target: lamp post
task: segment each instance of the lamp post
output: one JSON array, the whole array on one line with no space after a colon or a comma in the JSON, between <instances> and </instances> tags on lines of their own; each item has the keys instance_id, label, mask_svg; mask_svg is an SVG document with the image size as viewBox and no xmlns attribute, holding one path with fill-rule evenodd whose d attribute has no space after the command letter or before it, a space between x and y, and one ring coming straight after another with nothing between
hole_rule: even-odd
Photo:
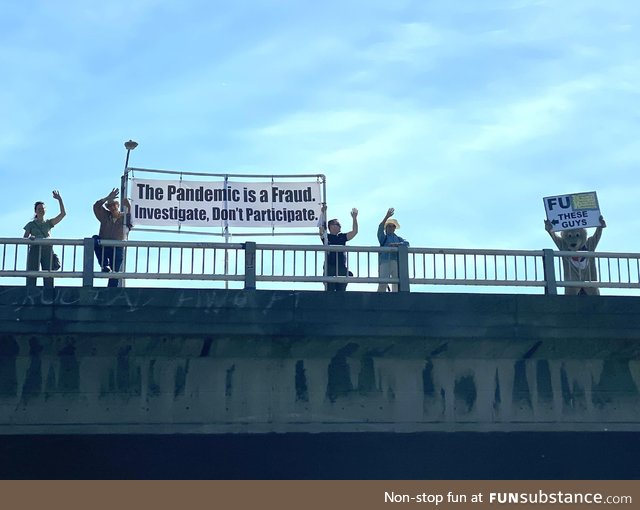
<instances>
[{"instance_id":1,"label":"lamp post","mask_svg":"<svg viewBox=\"0 0 640 510\"><path fill-rule=\"evenodd\" d=\"M121 208L125 216L125 220L126 220L126 215L130 212L125 204L125 200L127 199L128 189L128 166L130 154L139 144L131 139L124 143L126 151L126 156L124 170L121 180L121 190L120 196ZM128 221L123 221L123 239L127 240L127 225ZM126 251L123 250L123 262L126 268ZM120 283L123 288L126 284L126 282L123 278Z\"/></svg>"},{"instance_id":2,"label":"lamp post","mask_svg":"<svg viewBox=\"0 0 640 510\"><path fill-rule=\"evenodd\" d=\"M124 200L127 196L128 167L130 152L135 149L139 144L131 139L124 143L126 151L126 156L124 170L123 175L121 179L121 186L120 195L121 203L124 208ZM124 213L128 212L126 209Z\"/></svg>"}]
</instances>

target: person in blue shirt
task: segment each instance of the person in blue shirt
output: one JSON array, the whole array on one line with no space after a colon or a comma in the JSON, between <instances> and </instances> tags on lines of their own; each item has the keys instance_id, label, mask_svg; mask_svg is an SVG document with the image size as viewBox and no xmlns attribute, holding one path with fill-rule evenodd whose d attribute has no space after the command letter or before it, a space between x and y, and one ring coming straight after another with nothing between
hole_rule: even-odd
<instances>
[{"instance_id":1,"label":"person in blue shirt","mask_svg":"<svg viewBox=\"0 0 640 510\"><path fill-rule=\"evenodd\" d=\"M396 247L402 245L409 246L409 242L394 233L400 228L398 221L391 218L395 212L394 208L389 208L386 214L378 227L377 235L380 246L389 247ZM397 252L387 252L385 253L379 253L379 278L398 278L398 256ZM378 287L378 292L385 292L389 289L389 285L385 283L380 283ZM390 284L390 291L397 292L398 288L398 284Z\"/></svg>"},{"instance_id":2,"label":"person in blue shirt","mask_svg":"<svg viewBox=\"0 0 640 510\"><path fill-rule=\"evenodd\" d=\"M345 246L347 242L354 238L358 232L358 219L357 221L358 210L354 207L351 212L352 220L352 230L346 233L341 233L341 225L338 219L332 219L328 221L325 228L326 206L323 206L319 226L319 234L324 244ZM346 252L342 251L340 252L327 252L325 271L326 276L352 276L352 273L348 270L347 257ZM327 282L324 287L328 291L345 291L348 283L339 283Z\"/></svg>"}]
</instances>

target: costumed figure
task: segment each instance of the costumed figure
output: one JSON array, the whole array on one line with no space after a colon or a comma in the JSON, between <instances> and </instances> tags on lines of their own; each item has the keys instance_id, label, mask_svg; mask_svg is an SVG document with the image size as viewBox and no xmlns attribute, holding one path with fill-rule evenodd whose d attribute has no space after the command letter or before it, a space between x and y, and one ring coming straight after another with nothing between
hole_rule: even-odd
<instances>
[{"instance_id":1,"label":"costumed figure","mask_svg":"<svg viewBox=\"0 0 640 510\"><path fill-rule=\"evenodd\" d=\"M587 231L583 228L566 230L561 231L560 235L552 231L553 225L549 220L545 220L545 228L560 251L591 252L595 251L601 237L603 229L606 225L605 219L601 216L599 217L600 225L596 229L594 234L587 238ZM564 280L573 282L577 281L588 282L592 282L598 280L595 258L577 255L562 257L563 266ZM595 295L599 295L599 290L595 287L575 287L565 287L565 295L575 295L580 294Z\"/></svg>"}]
</instances>

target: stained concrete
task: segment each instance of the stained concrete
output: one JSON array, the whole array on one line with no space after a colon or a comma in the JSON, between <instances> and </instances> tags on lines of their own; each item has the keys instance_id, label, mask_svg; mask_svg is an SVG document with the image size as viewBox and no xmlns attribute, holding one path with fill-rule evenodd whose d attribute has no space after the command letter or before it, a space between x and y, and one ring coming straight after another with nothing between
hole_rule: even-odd
<instances>
[{"instance_id":1,"label":"stained concrete","mask_svg":"<svg viewBox=\"0 0 640 510\"><path fill-rule=\"evenodd\" d=\"M632 297L468 294L399 294L177 289L38 288L0 287L0 434L202 434L294 432L395 432L640 431L640 299Z\"/></svg>"}]
</instances>

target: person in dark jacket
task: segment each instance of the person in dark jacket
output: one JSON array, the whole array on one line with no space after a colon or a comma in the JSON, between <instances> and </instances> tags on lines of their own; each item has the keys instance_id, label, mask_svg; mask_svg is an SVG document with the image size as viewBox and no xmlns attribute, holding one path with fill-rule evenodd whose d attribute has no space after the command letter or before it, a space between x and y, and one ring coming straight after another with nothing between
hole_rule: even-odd
<instances>
[{"instance_id":1,"label":"person in dark jacket","mask_svg":"<svg viewBox=\"0 0 640 510\"><path fill-rule=\"evenodd\" d=\"M338 219L330 219L325 228L324 221L327 207L323 206L322 210L321 223L319 227L319 234L324 244L329 245L338 245L345 246L347 242L354 238L358 232L357 209L353 208L351 212L352 220L352 229L347 233L341 233L341 225ZM327 252L325 268L325 275L330 276L350 276L347 261L347 254L343 251L339 252ZM348 283L335 282L327 282L324 288L328 291L345 291Z\"/></svg>"}]
</instances>

